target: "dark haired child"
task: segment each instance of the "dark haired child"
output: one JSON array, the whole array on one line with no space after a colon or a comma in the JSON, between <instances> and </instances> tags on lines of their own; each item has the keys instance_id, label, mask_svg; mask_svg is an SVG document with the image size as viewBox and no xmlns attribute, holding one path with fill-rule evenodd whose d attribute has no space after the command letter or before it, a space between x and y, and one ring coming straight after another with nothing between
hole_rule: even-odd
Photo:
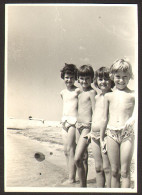
<instances>
[{"instance_id":1,"label":"dark haired child","mask_svg":"<svg viewBox=\"0 0 142 195\"><path fill-rule=\"evenodd\" d=\"M69 174L69 180L64 183L75 183L76 169L74 161L74 157L76 144L75 140L76 130L77 115L78 101L78 96L80 92L79 88L78 88L74 85L75 81L77 78L77 69L75 65L73 64L65 64L65 65L61 71L61 77L64 81L66 86L66 89L62 90L61 93L60 92L63 102L63 107L62 126L62 136L64 147L64 152L66 157L68 170Z\"/></svg>"},{"instance_id":2,"label":"dark haired child","mask_svg":"<svg viewBox=\"0 0 142 195\"><path fill-rule=\"evenodd\" d=\"M101 149L100 136L100 131L101 125L104 109L104 95L107 93L113 91L110 89L114 87L114 83L110 78L109 73L110 75L110 71L109 69L105 67L102 67L95 71L94 82L95 87L97 87L100 91L100 93L95 96L95 106L93 111L92 122L92 126L90 136L91 134L91 140L92 152L95 160L96 180L96 184L98 188L100 188L105 187L105 180L106 182L106 187L110 187L110 177L111 179L110 172L110 165L107 154L105 142L103 142L104 146L103 150Z\"/></svg>"},{"instance_id":3,"label":"dark haired child","mask_svg":"<svg viewBox=\"0 0 142 195\"><path fill-rule=\"evenodd\" d=\"M92 112L92 107L94 106L94 102L96 93L92 87L91 86L92 81L93 83L94 73L93 69L91 66L87 65L82 65L78 70L78 82L80 83L82 90L78 97L78 111L77 124L76 135L77 145L75 155L75 163L77 167L79 179L80 181L80 187L87 187L87 182L88 162L88 150L87 152L88 141L85 137L90 131L91 130Z\"/></svg>"}]
</instances>

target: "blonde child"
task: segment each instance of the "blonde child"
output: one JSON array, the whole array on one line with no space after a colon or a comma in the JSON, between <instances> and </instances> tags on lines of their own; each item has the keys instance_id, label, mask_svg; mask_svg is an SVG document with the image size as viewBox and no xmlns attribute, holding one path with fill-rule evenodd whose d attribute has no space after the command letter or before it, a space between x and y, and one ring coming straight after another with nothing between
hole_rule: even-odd
<instances>
[{"instance_id":1,"label":"blonde child","mask_svg":"<svg viewBox=\"0 0 142 195\"><path fill-rule=\"evenodd\" d=\"M135 103L134 92L127 87L129 80L133 77L131 64L125 59L121 59L115 61L110 68L112 78L115 84L115 88L113 92L105 94L104 115L102 123L101 134L101 144L104 140L105 134L105 129L107 134L107 150L110 163L111 167L111 187L114 188L118 186L118 182L119 168L121 171L121 177L122 179L121 188L126 188L130 187L130 165L133 153L134 143L134 128L133 130L134 122L134 107ZM103 148L103 143L102 145Z\"/></svg>"},{"instance_id":2,"label":"blonde child","mask_svg":"<svg viewBox=\"0 0 142 195\"><path fill-rule=\"evenodd\" d=\"M86 138L85 137L90 131L91 130L92 112L92 104L94 104L95 97L96 93L92 87L91 86L92 81L93 83L94 73L93 69L91 66L87 65L82 65L78 70L78 80L82 88L82 92L79 94L78 99L78 109L77 126L76 135L77 145L75 155L75 163L77 167L80 184L81 187L87 187L87 182L88 162L88 154L87 150L88 142Z\"/></svg>"},{"instance_id":3,"label":"blonde child","mask_svg":"<svg viewBox=\"0 0 142 195\"><path fill-rule=\"evenodd\" d=\"M62 90L61 93L60 92L63 102L63 108L62 127L62 136L64 147L64 152L66 157L68 170L69 172L69 180L64 183L73 183L75 182L76 168L74 162L74 157L76 144L75 140L76 130L77 114L78 102L78 96L80 92L79 88L78 88L74 85L75 81L77 78L77 69L75 65L73 64L65 64L64 68L61 71L61 78L64 79L65 85L66 85L66 89Z\"/></svg>"},{"instance_id":4,"label":"blonde child","mask_svg":"<svg viewBox=\"0 0 142 195\"><path fill-rule=\"evenodd\" d=\"M98 188L104 187L105 185L105 178L106 180L106 186L109 187L110 187L110 165L109 160L107 154L107 152L101 150L100 141L100 134L101 122L104 109L104 98L105 94L112 91L111 88L115 87L114 86L114 82L110 79L109 74L110 73L109 69L105 67L100 67L95 73L94 79L95 77L94 83L96 88L100 89L100 93L99 94L95 96L95 107L93 111L92 122L92 126L90 135L91 137L92 152L95 160L96 178L96 183Z\"/></svg>"}]
</instances>

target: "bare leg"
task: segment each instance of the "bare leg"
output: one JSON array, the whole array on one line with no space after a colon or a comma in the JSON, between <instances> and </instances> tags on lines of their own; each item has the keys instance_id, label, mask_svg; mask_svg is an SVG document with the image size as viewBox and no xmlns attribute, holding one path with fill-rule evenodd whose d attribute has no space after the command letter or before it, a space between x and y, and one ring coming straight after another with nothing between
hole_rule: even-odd
<instances>
[{"instance_id":1,"label":"bare leg","mask_svg":"<svg viewBox=\"0 0 142 195\"><path fill-rule=\"evenodd\" d=\"M103 167L103 163L101 151L100 145L100 141L99 140L95 140L93 137L91 140L92 151L95 161L96 177L97 187L100 188L104 187L105 185L105 181Z\"/></svg>"},{"instance_id":2,"label":"bare leg","mask_svg":"<svg viewBox=\"0 0 142 195\"><path fill-rule=\"evenodd\" d=\"M110 164L107 153L106 154L102 153L103 163L103 167L106 181L106 187L109 188L111 187L111 169Z\"/></svg>"},{"instance_id":3,"label":"bare leg","mask_svg":"<svg viewBox=\"0 0 142 195\"><path fill-rule=\"evenodd\" d=\"M62 137L64 148L64 152L66 159L67 164L67 168L68 170L69 158L67 152L67 133L63 128L62 130Z\"/></svg>"},{"instance_id":4,"label":"bare leg","mask_svg":"<svg viewBox=\"0 0 142 195\"><path fill-rule=\"evenodd\" d=\"M68 183L72 183L75 182L76 168L74 161L75 147L76 146L75 141L75 130L77 130L73 127L70 127L67 133L65 130L62 130L62 135L64 146L64 150L67 161L67 165L69 173L69 179Z\"/></svg>"},{"instance_id":5,"label":"bare leg","mask_svg":"<svg viewBox=\"0 0 142 195\"><path fill-rule=\"evenodd\" d=\"M122 181L121 188L129 188L130 186L130 165L132 158L134 146L134 140L127 140L123 142L122 141L120 150L121 160L121 173Z\"/></svg>"},{"instance_id":6,"label":"bare leg","mask_svg":"<svg viewBox=\"0 0 142 195\"><path fill-rule=\"evenodd\" d=\"M84 167L86 180L87 180L88 170L88 152L87 147L84 153L83 160L83 165Z\"/></svg>"},{"instance_id":7,"label":"bare leg","mask_svg":"<svg viewBox=\"0 0 142 195\"><path fill-rule=\"evenodd\" d=\"M107 150L110 163L111 167L111 188L117 188L119 185L119 176L120 160L120 145L110 137L108 135L107 137Z\"/></svg>"},{"instance_id":8,"label":"bare leg","mask_svg":"<svg viewBox=\"0 0 142 195\"><path fill-rule=\"evenodd\" d=\"M77 130L73 127L70 127L68 131L67 142L67 151L69 158L69 181L71 182L75 182L76 171L76 167L74 162L75 148L76 147L75 140L75 130Z\"/></svg>"},{"instance_id":9,"label":"bare leg","mask_svg":"<svg viewBox=\"0 0 142 195\"><path fill-rule=\"evenodd\" d=\"M75 162L77 167L79 179L80 181L80 186L83 187L87 187L86 173L85 172L83 161L83 156L86 149L88 145L88 143L86 139L82 137L84 137L88 132L89 134L89 130L88 129L84 129L81 134L78 141L75 154Z\"/></svg>"}]
</instances>

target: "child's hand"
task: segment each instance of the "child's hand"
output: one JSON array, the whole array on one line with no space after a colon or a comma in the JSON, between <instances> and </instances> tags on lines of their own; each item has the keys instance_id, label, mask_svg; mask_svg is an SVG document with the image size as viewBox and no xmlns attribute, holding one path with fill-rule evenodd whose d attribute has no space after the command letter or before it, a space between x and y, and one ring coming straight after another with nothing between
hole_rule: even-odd
<instances>
[{"instance_id":1,"label":"child's hand","mask_svg":"<svg viewBox=\"0 0 142 195\"><path fill-rule=\"evenodd\" d=\"M83 137L86 138L87 138L89 142L91 139L91 133L89 133L85 136Z\"/></svg>"},{"instance_id":2,"label":"child's hand","mask_svg":"<svg viewBox=\"0 0 142 195\"><path fill-rule=\"evenodd\" d=\"M124 129L127 128L133 127L135 122L135 118L133 117L131 117L126 121Z\"/></svg>"},{"instance_id":3,"label":"child's hand","mask_svg":"<svg viewBox=\"0 0 142 195\"><path fill-rule=\"evenodd\" d=\"M106 145L106 141L104 140L105 141L101 141L101 149L102 153L106 153L107 151Z\"/></svg>"}]
</instances>

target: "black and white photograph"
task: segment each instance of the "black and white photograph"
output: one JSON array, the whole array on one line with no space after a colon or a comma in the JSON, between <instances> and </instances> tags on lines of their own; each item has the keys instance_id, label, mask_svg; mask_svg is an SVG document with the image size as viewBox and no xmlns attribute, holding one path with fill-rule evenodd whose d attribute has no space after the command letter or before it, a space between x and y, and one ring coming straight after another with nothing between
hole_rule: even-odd
<instances>
[{"instance_id":1,"label":"black and white photograph","mask_svg":"<svg viewBox=\"0 0 142 195\"><path fill-rule=\"evenodd\" d=\"M63 4L39 4L21 3L10 4L5 4L5 65L4 70L5 74L4 101L4 192L94 192L115 192L134 193L138 192L137 169L138 121L138 8L137 4Z\"/></svg>"}]
</instances>

